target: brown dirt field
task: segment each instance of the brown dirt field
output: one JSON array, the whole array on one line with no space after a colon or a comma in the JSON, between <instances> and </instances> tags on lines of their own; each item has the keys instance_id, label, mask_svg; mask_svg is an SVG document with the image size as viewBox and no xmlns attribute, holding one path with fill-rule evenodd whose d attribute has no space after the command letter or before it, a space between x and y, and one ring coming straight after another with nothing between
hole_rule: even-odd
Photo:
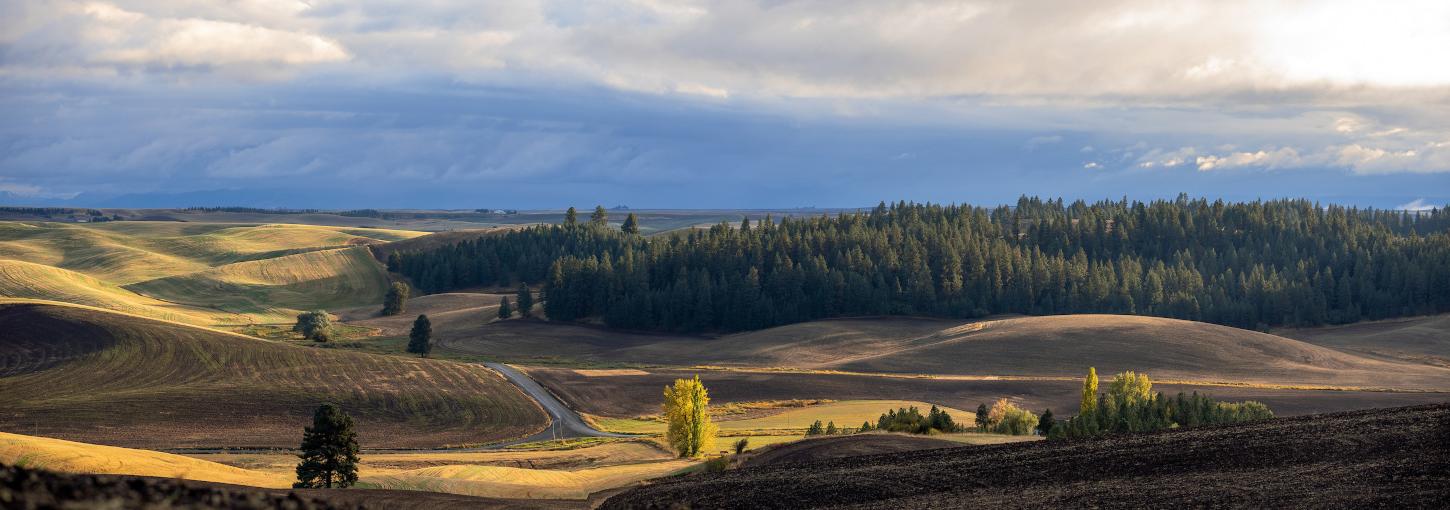
<instances>
[{"instance_id":1,"label":"brown dirt field","mask_svg":"<svg viewBox=\"0 0 1450 510\"><path fill-rule=\"evenodd\" d=\"M787 373L763 373L713 370L649 369L646 375L623 375L607 377L581 377L574 369L527 367L527 373L577 410L591 414L614 417L631 417L658 413L662 388L678 378L687 378L698 374L710 392L712 404L769 400L809 399L860 400L884 399L925 401L960 409L975 409L977 405L1005 397L1036 412L1049 407L1062 417L1077 411L1081 385L1078 381L965 380L833 374ZM1169 394L1198 391L1228 401L1256 400L1268 404L1278 416L1283 416L1450 401L1450 393L1410 393L1269 389L1234 387L1155 384L1154 389ZM1110 375L1101 372L1105 383Z\"/></svg>"},{"instance_id":2,"label":"brown dirt field","mask_svg":"<svg viewBox=\"0 0 1450 510\"><path fill-rule=\"evenodd\" d=\"M1275 331L1278 335L1296 339L1313 344L1361 354L1380 359L1418 363L1441 367L1450 367L1450 314L1398 319L1315 328L1287 329Z\"/></svg>"},{"instance_id":3,"label":"brown dirt field","mask_svg":"<svg viewBox=\"0 0 1450 510\"><path fill-rule=\"evenodd\" d=\"M794 508L817 507L882 508L1033 508L1056 507L1171 508L1220 507L1249 508L1363 508L1380 507L1441 508L1450 498L1450 408L1450 404L1274 419L1254 423L1072 441L1046 441L853 457L740 469L663 480L610 497L601 508Z\"/></svg>"},{"instance_id":4,"label":"brown dirt field","mask_svg":"<svg viewBox=\"0 0 1450 510\"><path fill-rule=\"evenodd\" d=\"M932 449L961 447L961 443L922 436L912 436L896 434L860 434L848 436L817 438L773 446L752 454L741 463L741 467L751 467L806 462L853 456L898 453Z\"/></svg>"},{"instance_id":5,"label":"brown dirt field","mask_svg":"<svg viewBox=\"0 0 1450 510\"><path fill-rule=\"evenodd\" d=\"M144 448L294 447L318 403L337 402L357 420L361 445L367 448L403 448L482 443L527 435L544 427L547 419L536 403L495 372L476 365L283 344L201 328L80 307L29 303L0 305L0 421L0 429L97 444Z\"/></svg>"},{"instance_id":6,"label":"brown dirt field","mask_svg":"<svg viewBox=\"0 0 1450 510\"><path fill-rule=\"evenodd\" d=\"M1012 318L972 322L908 318L884 318L824 320L714 338L628 333L586 326L535 321L511 321L440 332L440 351L485 355L526 363L575 363L604 362L665 365L709 365L819 369L886 373L1077 377L1090 365L1107 374L1130 369L1150 373L1162 379L1265 384L1329 385L1343 387L1450 390L1450 368L1369 357L1273 335L1203 323L1148 317L1107 315L1074 315Z\"/></svg>"}]
</instances>

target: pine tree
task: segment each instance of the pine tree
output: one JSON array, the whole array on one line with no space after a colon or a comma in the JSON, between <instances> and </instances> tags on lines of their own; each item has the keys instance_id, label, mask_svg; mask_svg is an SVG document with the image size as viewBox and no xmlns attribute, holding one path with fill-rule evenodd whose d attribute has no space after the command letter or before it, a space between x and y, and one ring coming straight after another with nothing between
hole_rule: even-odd
<instances>
[{"instance_id":1,"label":"pine tree","mask_svg":"<svg viewBox=\"0 0 1450 510\"><path fill-rule=\"evenodd\" d=\"M597 205L590 218L590 226L603 228L607 226L608 218L608 213L602 205Z\"/></svg>"},{"instance_id":2,"label":"pine tree","mask_svg":"<svg viewBox=\"0 0 1450 510\"><path fill-rule=\"evenodd\" d=\"M501 320L505 320L511 318L513 314L509 300L506 296L502 298L498 311L498 318Z\"/></svg>"},{"instance_id":3,"label":"pine tree","mask_svg":"<svg viewBox=\"0 0 1450 510\"><path fill-rule=\"evenodd\" d=\"M979 431L986 432L990 424L989 409L985 403L981 403L976 411L975 419L975 423Z\"/></svg>"},{"instance_id":4,"label":"pine tree","mask_svg":"<svg viewBox=\"0 0 1450 510\"><path fill-rule=\"evenodd\" d=\"M388 255L387 260L386 267L389 272L401 272L401 259L397 252L393 252Z\"/></svg>"},{"instance_id":5,"label":"pine tree","mask_svg":"<svg viewBox=\"0 0 1450 510\"><path fill-rule=\"evenodd\" d=\"M1079 415L1092 415L1096 410L1096 404L1098 400L1098 378L1094 367L1090 367L1089 372L1084 381L1080 402Z\"/></svg>"},{"instance_id":6,"label":"pine tree","mask_svg":"<svg viewBox=\"0 0 1450 510\"><path fill-rule=\"evenodd\" d=\"M409 298L410 290L406 284L402 282L394 282L391 286L385 297L383 308L381 314L385 316L399 315L405 310L407 298Z\"/></svg>"},{"instance_id":7,"label":"pine tree","mask_svg":"<svg viewBox=\"0 0 1450 510\"><path fill-rule=\"evenodd\" d=\"M409 335L409 342L407 346L407 352L418 354L422 357L427 357L432 347L431 340L432 330L430 321L426 315L419 315L415 320Z\"/></svg>"},{"instance_id":8,"label":"pine tree","mask_svg":"<svg viewBox=\"0 0 1450 510\"><path fill-rule=\"evenodd\" d=\"M741 455L748 447L748 438L741 438L735 442L733 447L735 455Z\"/></svg>"},{"instance_id":9,"label":"pine tree","mask_svg":"<svg viewBox=\"0 0 1450 510\"><path fill-rule=\"evenodd\" d=\"M572 227L577 225L577 212L575 208L571 206L567 210L565 214L564 225Z\"/></svg>"},{"instance_id":10,"label":"pine tree","mask_svg":"<svg viewBox=\"0 0 1450 510\"><path fill-rule=\"evenodd\" d=\"M1055 420L1050 409L1046 409L1043 414L1039 417L1039 421L1037 427L1038 433L1044 436L1048 436L1056 424Z\"/></svg>"},{"instance_id":11,"label":"pine tree","mask_svg":"<svg viewBox=\"0 0 1450 510\"><path fill-rule=\"evenodd\" d=\"M638 235L640 231L638 220L635 214L631 212L627 216L621 227L622 233Z\"/></svg>"},{"instance_id":12,"label":"pine tree","mask_svg":"<svg viewBox=\"0 0 1450 510\"><path fill-rule=\"evenodd\" d=\"M708 412L708 392L696 375L693 379L676 379L673 385L665 387L663 409L667 424L666 442L683 458L696 457L709 451L713 446L716 438L717 428L713 423Z\"/></svg>"},{"instance_id":13,"label":"pine tree","mask_svg":"<svg viewBox=\"0 0 1450 510\"><path fill-rule=\"evenodd\" d=\"M824 434L824 426L820 420L815 420L808 428L805 435L809 436L813 436L820 435Z\"/></svg>"},{"instance_id":14,"label":"pine tree","mask_svg":"<svg viewBox=\"0 0 1450 510\"><path fill-rule=\"evenodd\" d=\"M294 488L344 488L352 486L358 479L356 467L359 448L352 418L334 404L323 404L315 411L312 426L305 428L299 455L301 462L296 466L297 481Z\"/></svg>"},{"instance_id":15,"label":"pine tree","mask_svg":"<svg viewBox=\"0 0 1450 510\"><path fill-rule=\"evenodd\" d=\"M834 421L830 421L826 426L824 433L826 435L836 435L839 431L834 423Z\"/></svg>"},{"instance_id":16,"label":"pine tree","mask_svg":"<svg viewBox=\"0 0 1450 510\"><path fill-rule=\"evenodd\" d=\"M521 317L526 318L532 317L533 307L533 296L531 291L526 284L521 283L516 293L518 311Z\"/></svg>"}]
</instances>

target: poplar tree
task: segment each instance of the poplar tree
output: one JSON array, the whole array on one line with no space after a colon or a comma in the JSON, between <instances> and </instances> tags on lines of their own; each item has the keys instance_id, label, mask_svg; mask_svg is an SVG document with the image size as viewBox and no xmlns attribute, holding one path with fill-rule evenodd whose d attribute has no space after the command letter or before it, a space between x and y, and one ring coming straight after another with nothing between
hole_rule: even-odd
<instances>
[{"instance_id":1,"label":"poplar tree","mask_svg":"<svg viewBox=\"0 0 1450 510\"><path fill-rule=\"evenodd\" d=\"M1084 380L1080 403L1079 414L1084 416L1093 414L1096 410L1098 398L1098 378L1094 367L1090 367L1088 374Z\"/></svg>"},{"instance_id":2,"label":"poplar tree","mask_svg":"<svg viewBox=\"0 0 1450 510\"><path fill-rule=\"evenodd\" d=\"M352 486L358 479L356 467L359 448L352 418L335 405L328 403L318 407L314 413L313 426L305 427L299 455L301 461L296 468L297 480L293 488L344 488Z\"/></svg>"},{"instance_id":3,"label":"poplar tree","mask_svg":"<svg viewBox=\"0 0 1450 510\"><path fill-rule=\"evenodd\" d=\"M663 410L667 423L666 441L682 459L699 456L713 448L718 428L712 421L708 411L709 396L707 391L697 375L692 379L676 379L673 385L665 386Z\"/></svg>"}]
</instances>

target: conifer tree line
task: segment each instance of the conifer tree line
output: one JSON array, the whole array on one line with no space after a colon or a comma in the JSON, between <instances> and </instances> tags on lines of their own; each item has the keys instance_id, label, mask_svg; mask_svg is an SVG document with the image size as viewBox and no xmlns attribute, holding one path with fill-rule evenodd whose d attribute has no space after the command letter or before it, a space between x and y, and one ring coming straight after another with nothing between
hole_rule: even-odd
<instances>
[{"instance_id":1,"label":"conifer tree line","mask_svg":"<svg viewBox=\"0 0 1450 510\"><path fill-rule=\"evenodd\" d=\"M399 256L397 269L430 294L457 288L528 283L541 287L545 314L554 321L598 317L614 327L680 331L740 331L837 316L909 314L967 318L993 314L1123 313L1189 319L1248 328L1318 325L1450 311L1450 235L1445 212L1411 213L1321 205L1302 200L1231 203L1180 198L1155 202L1104 201L1091 204L1023 197L1014 208L897 203L855 213L728 224L652 237L609 227L599 209L590 221L535 227Z\"/></svg>"}]
</instances>

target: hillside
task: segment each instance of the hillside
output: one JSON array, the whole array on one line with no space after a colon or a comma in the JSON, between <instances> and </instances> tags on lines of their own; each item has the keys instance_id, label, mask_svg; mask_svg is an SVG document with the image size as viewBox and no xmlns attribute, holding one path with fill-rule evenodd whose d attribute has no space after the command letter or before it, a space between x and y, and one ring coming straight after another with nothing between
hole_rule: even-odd
<instances>
[{"instance_id":1,"label":"hillside","mask_svg":"<svg viewBox=\"0 0 1450 510\"><path fill-rule=\"evenodd\" d=\"M1450 368L1450 314L1437 315L1378 321L1314 328L1288 329L1276 331L1279 335L1297 339L1310 343L1385 359L1418 363Z\"/></svg>"},{"instance_id":2,"label":"hillside","mask_svg":"<svg viewBox=\"0 0 1450 510\"><path fill-rule=\"evenodd\" d=\"M86 224L0 222L0 259L22 260L71 270L119 285L205 270L209 267L306 251L388 242L424 235L420 232L394 230L271 224L258 225L204 224L173 222L119 222Z\"/></svg>"},{"instance_id":3,"label":"hillside","mask_svg":"<svg viewBox=\"0 0 1450 510\"><path fill-rule=\"evenodd\" d=\"M0 298L14 298L58 301L102 308L160 319L198 324L214 324L244 322L243 318L213 310L204 309L168 302L138 294L129 290L81 273L51 266L16 260L0 259Z\"/></svg>"},{"instance_id":4,"label":"hillside","mask_svg":"<svg viewBox=\"0 0 1450 510\"><path fill-rule=\"evenodd\" d=\"M361 443L367 448L422 447L485 442L526 435L545 426L545 416L535 403L494 372L476 365L285 345L237 335L88 308L56 304L0 303L0 403L0 428L93 443L133 447L294 447L316 404L336 401L358 420Z\"/></svg>"},{"instance_id":5,"label":"hillside","mask_svg":"<svg viewBox=\"0 0 1450 510\"><path fill-rule=\"evenodd\" d=\"M674 335L628 333L586 326L528 321L510 321L440 332L440 346L452 351L541 360L564 359L671 365L715 365L915 374L1044 377L1080 377L1089 365L1103 373L1131 370L1149 372L1159 379L1286 385L1315 385L1450 390L1450 369L1400 361L1378 359L1269 334L1197 322L1127 315L1063 315L973 321L907 318L872 318L823 320L713 338Z\"/></svg>"},{"instance_id":6,"label":"hillside","mask_svg":"<svg viewBox=\"0 0 1450 510\"><path fill-rule=\"evenodd\" d=\"M128 290L165 300L215 308L233 313L246 314L286 313L297 310L323 309L381 303L388 284L384 268L373 260L367 247L356 247L306 252L265 259L228 264L202 271L145 281L127 286Z\"/></svg>"},{"instance_id":7,"label":"hillside","mask_svg":"<svg viewBox=\"0 0 1450 510\"><path fill-rule=\"evenodd\" d=\"M272 473L249 470L185 456L154 451L106 446L48 438L0 432L0 464L23 466L27 468L70 473L111 474L173 478L275 488L289 488L294 478L281 473Z\"/></svg>"},{"instance_id":8,"label":"hillside","mask_svg":"<svg viewBox=\"0 0 1450 510\"><path fill-rule=\"evenodd\" d=\"M754 453L743 461L742 466L751 467L817 461L845 457L910 452L922 450L960 447L961 443L923 436L878 433L876 434L856 434L844 436L815 438L796 442L773 446Z\"/></svg>"},{"instance_id":9,"label":"hillside","mask_svg":"<svg viewBox=\"0 0 1450 510\"><path fill-rule=\"evenodd\" d=\"M1450 403L1269 420L1255 423L1078 441L1054 441L922 451L909 454L874 455L750 468L664 480L611 497L601 508L796 508L849 505L854 508L979 507L1191 507L1210 506L1255 507L1437 507L1450 498Z\"/></svg>"}]
</instances>

